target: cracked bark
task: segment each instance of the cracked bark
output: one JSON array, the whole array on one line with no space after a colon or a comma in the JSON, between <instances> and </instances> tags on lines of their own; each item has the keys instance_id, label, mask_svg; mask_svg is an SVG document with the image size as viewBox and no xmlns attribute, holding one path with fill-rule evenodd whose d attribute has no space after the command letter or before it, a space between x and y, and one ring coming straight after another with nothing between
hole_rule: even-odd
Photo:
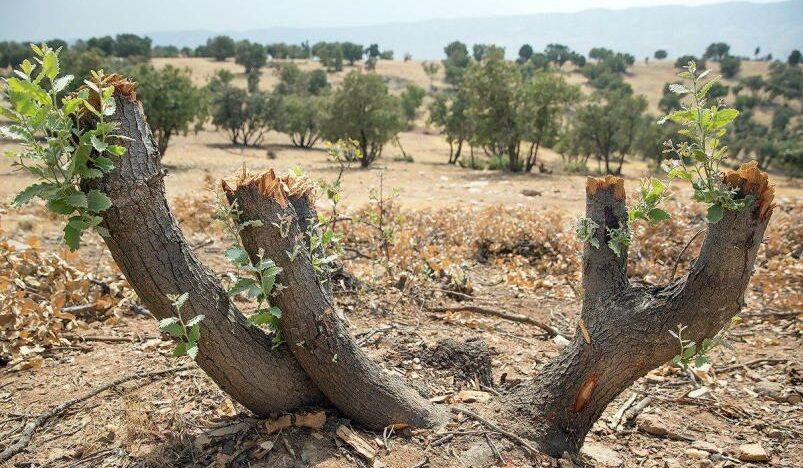
<instances>
[{"instance_id":1,"label":"cracked bark","mask_svg":"<svg viewBox=\"0 0 803 468\"><path fill-rule=\"evenodd\" d=\"M148 309L159 319L176 315L166 294L189 293L189 298L181 312L187 318L203 313L197 363L226 393L254 413L261 415L290 410L320 401L322 396L284 345L274 349L269 336L256 327L251 326L230 299L215 277L200 263L187 243L167 203L163 180L165 173L151 132L145 120L141 106L132 93L125 95L120 90L132 88L123 86L122 81L117 84L117 109L112 119L120 123L119 134L132 139L122 142L127 148L127 153L115 161L115 169L104 177L83 182L86 188L96 188L106 193L112 199L112 207L103 213L103 225L111 234L104 239L115 261Z\"/></svg>"},{"instance_id":2,"label":"cracked bark","mask_svg":"<svg viewBox=\"0 0 803 468\"><path fill-rule=\"evenodd\" d=\"M338 315L326 282L322 283L309 260L305 231L301 229L295 207L306 213L301 220L302 225L315 211L307 196L286 190L293 184L283 183L270 171L259 176L241 180L234 190L224 185L230 202L236 201L243 221L260 220L262 226L250 226L241 232L241 239L252 260L256 260L260 251L283 269L277 280L286 288L271 297L271 303L283 310L278 326L296 359L329 400L346 415L364 425L376 429L392 425L408 425L416 427L429 427L445 421L446 413L435 407L398 377L389 373L369 358L357 344ZM290 253L297 249L298 253L293 259Z\"/></svg>"},{"instance_id":3,"label":"cracked bark","mask_svg":"<svg viewBox=\"0 0 803 468\"><path fill-rule=\"evenodd\" d=\"M577 332L574 341L555 359L546 365L537 378L519 387L508 398L508 411L519 425L518 429L548 454L559 457L564 451L577 454L587 433L609 403L636 380L678 354L679 344L669 332L681 324L688 327L683 334L697 343L716 335L743 306L743 294L751 275L757 253L772 210L773 191L765 175L753 164L747 164L725 176L726 183L737 189L740 197L754 195L757 201L750 208L735 212L728 211L718 223L710 225L699 255L685 276L665 286L637 287L628 284L626 269L626 253L617 258L608 246L605 227L616 228L626 222L623 180L617 177L593 178L588 179L586 213L601 227L595 232L601 248L586 244L583 256L583 284L585 291L581 315L591 337L590 344Z\"/></svg>"}]
</instances>

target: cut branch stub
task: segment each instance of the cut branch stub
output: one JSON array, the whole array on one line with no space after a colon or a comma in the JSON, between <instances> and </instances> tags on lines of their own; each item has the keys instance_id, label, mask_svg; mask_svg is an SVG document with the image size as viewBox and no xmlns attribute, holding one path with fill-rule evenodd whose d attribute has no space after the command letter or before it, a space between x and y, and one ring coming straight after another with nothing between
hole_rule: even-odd
<instances>
[{"instance_id":1,"label":"cut branch stub","mask_svg":"<svg viewBox=\"0 0 803 468\"><path fill-rule=\"evenodd\" d=\"M259 329L250 325L212 274L202 265L188 245L167 203L163 180L165 172L161 165L158 151L140 105L131 95L121 93L120 89L132 89L116 85L116 112L111 118L120 123L119 134L130 139L122 141L128 152L115 162L115 170L101 178L85 181L85 187L99 189L110 197L112 205L103 215L103 225L111 234L104 239L115 261L147 308L159 319L176 316L168 294L190 293L182 311L184 317L203 316L197 363L225 392L248 409L259 415L291 410L320 401L322 397L285 346L273 349L270 337Z\"/></svg>"},{"instance_id":2,"label":"cut branch stub","mask_svg":"<svg viewBox=\"0 0 803 468\"><path fill-rule=\"evenodd\" d=\"M607 176L600 178L588 177L586 185L586 217L591 219L599 226L595 233L595 237L599 244L598 248L587 242L584 247L583 260L583 287L586 295L592 297L620 289L627 286L626 266L627 262L627 248L623 248L619 256L608 246L609 236L608 230L627 226L627 209L625 203L624 181L621 177Z\"/></svg>"},{"instance_id":3,"label":"cut branch stub","mask_svg":"<svg viewBox=\"0 0 803 468\"><path fill-rule=\"evenodd\" d=\"M309 253L294 209L281 183L271 170L260 176L242 179L234 190L226 191L230 202L236 201L243 221L260 220L262 226L250 226L241 232L242 241L252 260L256 260L260 252L283 269L278 280L284 287L271 298L271 303L283 310L279 325L284 338L300 364L331 402L346 415L369 427L382 428L391 425L405 425L424 427L436 425L445 420L445 413L437 409L413 389L372 361L359 347L335 311L335 306L309 260Z\"/></svg>"},{"instance_id":4,"label":"cut branch stub","mask_svg":"<svg viewBox=\"0 0 803 468\"><path fill-rule=\"evenodd\" d=\"M589 344L579 332L571 344L555 359L544 367L537 379L518 387L509 399L509 408L516 416L530 418L531 424L520 428L546 452L557 457L565 451L577 453L587 433L609 403L637 379L653 369L669 361L679 352L680 344L669 332L681 324L686 327L683 336L700 344L704 338L712 338L739 312L760 244L772 211L774 192L766 176L753 164L747 164L725 176L726 183L737 189L739 197L753 196L756 200L750 207L737 211L727 211L719 222L709 226L700 254L686 276L666 286L633 287L628 284L624 264L607 249L585 249L584 282L587 286L581 316L590 337ZM611 182L591 179L587 192L588 215L603 227L610 219L622 219L624 203L623 191L616 180ZM612 213L612 217L605 216L606 211Z\"/></svg>"}]
</instances>

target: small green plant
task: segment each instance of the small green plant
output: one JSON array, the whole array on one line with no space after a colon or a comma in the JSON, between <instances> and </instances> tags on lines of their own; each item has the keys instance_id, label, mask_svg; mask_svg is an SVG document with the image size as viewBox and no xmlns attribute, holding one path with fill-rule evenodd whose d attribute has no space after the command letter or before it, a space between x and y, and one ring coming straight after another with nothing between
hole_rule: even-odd
<instances>
[{"instance_id":1,"label":"small green plant","mask_svg":"<svg viewBox=\"0 0 803 468\"><path fill-rule=\"evenodd\" d=\"M705 338L698 346L694 341L683 338L683 332L688 328L678 323L677 332L669 330L670 334L677 339L680 347L680 352L672 358L672 363L686 371L693 360L695 367L700 367L710 362L709 354L711 350L721 345L732 351L736 351L727 339L726 335L730 327L739 321L739 317L734 317L728 326L727 326L712 338Z\"/></svg>"},{"instance_id":2,"label":"small green plant","mask_svg":"<svg viewBox=\"0 0 803 468\"><path fill-rule=\"evenodd\" d=\"M257 301L256 312L248 317L250 322L257 326L264 325L274 333L273 341L275 345L281 344L282 340L277 320L281 317L281 309L270 304L270 297L274 292L282 289L281 285L276 283L276 278L282 270L273 260L264 258L264 253L260 250L257 262L252 262L250 257L241 242L240 233L250 227L258 227L263 225L260 220L241 221L242 212L236 202L227 205L218 194L216 202L216 218L222 221L233 244L225 252L225 257L237 268L236 279L228 291L229 295L233 296L241 294Z\"/></svg>"},{"instance_id":3,"label":"small green plant","mask_svg":"<svg viewBox=\"0 0 803 468\"><path fill-rule=\"evenodd\" d=\"M682 179L691 183L694 190L693 200L709 204L707 218L710 223L715 223L722 219L725 210L736 211L751 205L754 197L736 198L736 191L724 183L720 167L721 162L727 157L728 147L721 144L722 139L726 136L728 127L740 113L735 109L725 107L720 99L709 105L708 94L712 87L720 81L719 75L704 82L705 77L709 74L709 69L699 74L694 61L690 61L683 72L677 75L691 82L691 89L682 84L674 83L669 85L670 91L680 96L691 96L690 103L682 105L680 109L666 115L659 122L673 121L683 127L678 133L687 140L675 145L671 140L666 143L666 151L676 155L667 169L669 177Z\"/></svg>"},{"instance_id":4,"label":"small green plant","mask_svg":"<svg viewBox=\"0 0 803 468\"><path fill-rule=\"evenodd\" d=\"M608 240L607 244L617 257L621 256L626 248L631 244L631 232L628 226L626 225L618 228L610 229L612 228L607 228Z\"/></svg>"},{"instance_id":5,"label":"small green plant","mask_svg":"<svg viewBox=\"0 0 803 468\"><path fill-rule=\"evenodd\" d=\"M39 181L27 187L13 200L13 207L19 207L38 197L45 201L48 211L69 217L63 231L63 240L70 250L78 249L83 232L91 228L103 236L109 234L100 224L103 218L98 215L111 206L111 201L105 193L95 189L84 192L80 182L101 177L115 168L111 156L121 156L125 151L124 146L108 143L112 137L122 139L114 134L119 124L104 120L115 113L114 87L102 71L92 73L91 80L84 80L85 86L74 94L59 96L75 78L71 75L60 76L59 50L53 50L45 44L39 46L31 44L35 64L26 59L14 72L16 76L5 79L8 107L0 106L0 115L12 122L10 126L0 128L0 135L20 143L22 150L5 152L7 156L14 159L13 165L18 169L32 174Z\"/></svg>"},{"instance_id":6,"label":"small green plant","mask_svg":"<svg viewBox=\"0 0 803 468\"><path fill-rule=\"evenodd\" d=\"M656 222L666 220L670 218L669 213L657 207L669 196L666 184L660 180L653 178L641 180L637 201L628 209L628 222L631 223L636 220L641 219L651 222Z\"/></svg>"},{"instance_id":7,"label":"small green plant","mask_svg":"<svg viewBox=\"0 0 803 468\"><path fill-rule=\"evenodd\" d=\"M190 295L186 292L180 295L167 295L176 311L176 316L163 319L159 322L159 329L164 332L179 340L174 352L174 356L178 357L187 355L193 359L196 359L198 352L198 343L200 336L200 322L206 317L203 315L197 315L185 322L182 316L181 310Z\"/></svg>"},{"instance_id":8,"label":"small green plant","mask_svg":"<svg viewBox=\"0 0 803 468\"><path fill-rule=\"evenodd\" d=\"M578 218L575 222L575 232L579 240L584 243L588 243L598 249L600 246L599 240L595 237L596 231L600 226L590 218L585 217L583 218Z\"/></svg>"}]
</instances>

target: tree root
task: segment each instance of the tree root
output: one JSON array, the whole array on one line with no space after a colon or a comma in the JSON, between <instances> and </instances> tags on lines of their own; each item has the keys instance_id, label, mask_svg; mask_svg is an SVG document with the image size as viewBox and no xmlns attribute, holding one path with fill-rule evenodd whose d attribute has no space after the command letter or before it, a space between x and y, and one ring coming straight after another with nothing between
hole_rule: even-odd
<instances>
[{"instance_id":1,"label":"tree root","mask_svg":"<svg viewBox=\"0 0 803 468\"><path fill-rule=\"evenodd\" d=\"M479 422L494 431L504 436L513 442L521 446L531 455L536 455L540 453L536 448L531 445L528 441L514 433L500 427L494 423L467 409L459 407L451 407L450 412L457 414L463 414Z\"/></svg>"},{"instance_id":2,"label":"tree root","mask_svg":"<svg viewBox=\"0 0 803 468\"><path fill-rule=\"evenodd\" d=\"M197 367L193 364L189 364L150 372L132 374L102 385L90 391L83 395L67 401L38 416L24 426L19 439L0 453L0 463L4 463L16 455L24 451L30 443L37 429L41 427L44 423L53 418L58 416L70 408L91 398L105 391L133 380L166 375L177 372L191 369Z\"/></svg>"}]
</instances>

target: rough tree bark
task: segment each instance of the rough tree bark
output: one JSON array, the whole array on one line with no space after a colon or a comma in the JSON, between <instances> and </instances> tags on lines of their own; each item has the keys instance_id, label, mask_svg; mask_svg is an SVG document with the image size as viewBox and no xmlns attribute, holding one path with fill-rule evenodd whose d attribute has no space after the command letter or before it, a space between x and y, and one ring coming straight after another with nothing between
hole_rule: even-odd
<instances>
[{"instance_id":1,"label":"rough tree bark","mask_svg":"<svg viewBox=\"0 0 803 468\"><path fill-rule=\"evenodd\" d=\"M767 176L752 163L726 175L725 182L738 190L738 196L755 195L756 201L750 208L735 212L727 211L723 219L709 227L698 258L685 276L665 286L636 287L629 284L626 271L626 253L618 258L607 245L606 228L616 228L627 221L623 180L612 176L588 179L586 213L601 227L595 232L601 248L586 244L583 257L583 286L585 291L582 309L582 319L590 335L590 343L585 341L582 333L576 333L574 341L532 381L518 388L508 399L508 409L517 421L527 420L519 429L549 455L559 456L565 451L577 454L587 433L609 403L638 378L669 360L679 352L679 343L669 332L681 324L687 327L683 336L698 343L716 335L743 306L743 294L751 275L755 259L773 207L773 188L768 183Z\"/></svg>"},{"instance_id":2,"label":"rough tree bark","mask_svg":"<svg viewBox=\"0 0 803 468\"><path fill-rule=\"evenodd\" d=\"M258 176L240 180L236 188L224 187L231 202L236 201L243 221L259 220L262 226L251 226L242 231L241 236L245 248L255 262L260 251L283 269L278 279L285 288L271 298L271 303L283 310L279 325L283 336L297 360L328 399L345 414L364 425L377 429L398 424L419 427L430 427L446 421L445 412L439 410L399 378L391 374L372 361L359 347L338 315L331 295L310 262L308 246L295 207L307 214L301 220L313 216L314 210L309 191L293 190L294 183L278 180L272 170Z\"/></svg>"},{"instance_id":3,"label":"rough tree bark","mask_svg":"<svg viewBox=\"0 0 803 468\"><path fill-rule=\"evenodd\" d=\"M115 83L117 109L112 119L120 123L119 134L130 139L122 142L127 148L127 153L115 162L115 170L102 178L86 181L86 187L102 190L112 199L112 207L103 213L103 225L111 234L104 239L115 261L148 309L159 319L176 315L167 294L189 293L189 298L181 313L186 319L203 313L197 364L231 397L255 413L261 415L290 410L321 401L321 395L285 346L273 348L270 337L256 327L250 325L212 274L200 263L187 243L166 201L163 179L165 172L161 165L159 153L131 84L119 78Z\"/></svg>"}]
</instances>

